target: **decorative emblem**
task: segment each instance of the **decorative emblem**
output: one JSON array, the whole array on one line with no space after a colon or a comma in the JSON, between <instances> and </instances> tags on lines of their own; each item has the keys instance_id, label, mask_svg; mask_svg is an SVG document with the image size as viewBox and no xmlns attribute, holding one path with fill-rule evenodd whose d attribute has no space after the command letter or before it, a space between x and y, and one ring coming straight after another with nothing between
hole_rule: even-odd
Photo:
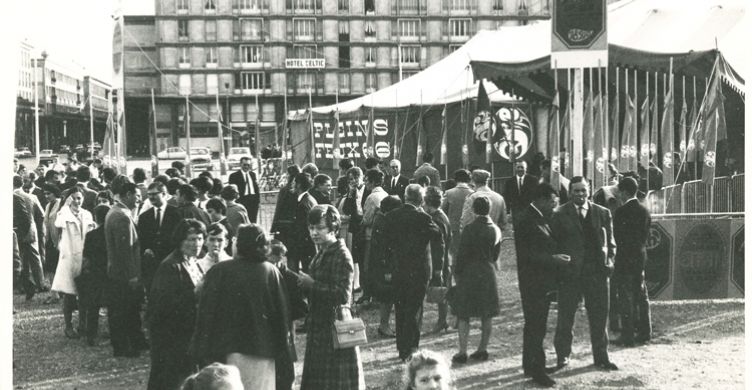
<instances>
[{"instance_id":1,"label":"decorative emblem","mask_svg":"<svg viewBox=\"0 0 752 390\"><path fill-rule=\"evenodd\" d=\"M649 230L649 235L648 237L646 249L650 250L651 249L657 248L661 243L661 235L660 233L655 227L651 226Z\"/></svg>"},{"instance_id":2,"label":"decorative emblem","mask_svg":"<svg viewBox=\"0 0 752 390\"><path fill-rule=\"evenodd\" d=\"M567 34L567 38L572 42L579 43L583 42L587 40L594 34L594 30L585 30L574 28L569 30Z\"/></svg>"},{"instance_id":3,"label":"decorative emblem","mask_svg":"<svg viewBox=\"0 0 752 390\"><path fill-rule=\"evenodd\" d=\"M681 152L685 152L687 147L686 144L687 143L683 140L681 141L680 142L679 147Z\"/></svg>"},{"instance_id":4,"label":"decorative emblem","mask_svg":"<svg viewBox=\"0 0 752 390\"><path fill-rule=\"evenodd\" d=\"M496 131L496 125L489 111L479 111L473 121L473 128L475 140L479 142L487 142L487 137L489 136L489 132L492 138Z\"/></svg>"},{"instance_id":5,"label":"decorative emblem","mask_svg":"<svg viewBox=\"0 0 752 390\"><path fill-rule=\"evenodd\" d=\"M503 132L499 134L500 139L495 138L493 145L497 152L505 159L510 159L510 152L513 151L516 158L524 156L528 151L531 145L532 137L530 121L526 114L521 110L515 107L502 107L496 113L500 125Z\"/></svg>"},{"instance_id":6,"label":"decorative emblem","mask_svg":"<svg viewBox=\"0 0 752 390\"><path fill-rule=\"evenodd\" d=\"M687 146L687 150L690 151L694 151L696 147L695 144L695 142L693 138L690 138L688 141Z\"/></svg>"},{"instance_id":7,"label":"decorative emblem","mask_svg":"<svg viewBox=\"0 0 752 390\"><path fill-rule=\"evenodd\" d=\"M629 146L627 145L623 145L621 148L621 154L620 154L622 158L628 158L630 155Z\"/></svg>"},{"instance_id":8,"label":"decorative emblem","mask_svg":"<svg viewBox=\"0 0 752 390\"><path fill-rule=\"evenodd\" d=\"M657 153L657 145L654 143L650 143L650 153L654 155Z\"/></svg>"},{"instance_id":9,"label":"decorative emblem","mask_svg":"<svg viewBox=\"0 0 752 390\"><path fill-rule=\"evenodd\" d=\"M716 156L715 152L711 151L709 151L705 153L705 157L704 162L706 166L711 167L715 167L716 161Z\"/></svg>"},{"instance_id":10,"label":"decorative emblem","mask_svg":"<svg viewBox=\"0 0 752 390\"><path fill-rule=\"evenodd\" d=\"M558 159L554 159L551 163L551 168L554 173L560 173L560 165Z\"/></svg>"},{"instance_id":11,"label":"decorative emblem","mask_svg":"<svg viewBox=\"0 0 752 390\"><path fill-rule=\"evenodd\" d=\"M650 145L648 144L642 144L641 147L640 151L640 155L644 157L648 156L648 155L650 151Z\"/></svg>"},{"instance_id":12,"label":"decorative emblem","mask_svg":"<svg viewBox=\"0 0 752 390\"><path fill-rule=\"evenodd\" d=\"M637 149L635 145L630 145L629 148L629 157L634 158L637 156Z\"/></svg>"},{"instance_id":13,"label":"decorative emblem","mask_svg":"<svg viewBox=\"0 0 752 390\"><path fill-rule=\"evenodd\" d=\"M592 162L594 158L594 154L592 150L588 150L586 153L585 160L589 162Z\"/></svg>"},{"instance_id":14,"label":"decorative emblem","mask_svg":"<svg viewBox=\"0 0 752 390\"><path fill-rule=\"evenodd\" d=\"M601 173L605 172L604 171L605 166L604 161L605 161L603 157L599 157L596 161L596 170Z\"/></svg>"},{"instance_id":15,"label":"decorative emblem","mask_svg":"<svg viewBox=\"0 0 752 390\"><path fill-rule=\"evenodd\" d=\"M673 165L673 157L672 153L668 152L666 152L663 157L663 164L664 168L671 168Z\"/></svg>"}]
</instances>

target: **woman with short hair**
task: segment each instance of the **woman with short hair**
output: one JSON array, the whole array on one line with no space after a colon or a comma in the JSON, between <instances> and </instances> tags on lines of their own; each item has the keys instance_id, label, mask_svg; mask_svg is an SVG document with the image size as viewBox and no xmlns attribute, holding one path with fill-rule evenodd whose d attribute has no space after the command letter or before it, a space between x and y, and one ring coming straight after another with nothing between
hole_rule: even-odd
<instances>
[{"instance_id":1,"label":"woman with short hair","mask_svg":"<svg viewBox=\"0 0 752 390\"><path fill-rule=\"evenodd\" d=\"M178 389L185 378L195 371L195 365L189 355L188 350L196 319L196 308L198 301L195 290L203 281L204 271L197 260L207 234L203 223L195 219L183 219L176 227L173 236L174 250L160 264L155 274L150 291L147 310L147 320L149 325L151 346L151 368L148 385L148 390L165 390Z\"/></svg>"},{"instance_id":2,"label":"woman with short hair","mask_svg":"<svg viewBox=\"0 0 752 390\"><path fill-rule=\"evenodd\" d=\"M342 306L351 306L352 286L354 269L352 257L343 240L337 237L341 221L339 213L333 205L317 205L309 212L307 220L311 238L319 249L309 266L310 275L301 272L299 284L309 298L309 307L307 344L301 386L301 390L316 389L338 390L365 389L363 371L358 347L335 349L332 329L336 314Z\"/></svg>"}]
</instances>

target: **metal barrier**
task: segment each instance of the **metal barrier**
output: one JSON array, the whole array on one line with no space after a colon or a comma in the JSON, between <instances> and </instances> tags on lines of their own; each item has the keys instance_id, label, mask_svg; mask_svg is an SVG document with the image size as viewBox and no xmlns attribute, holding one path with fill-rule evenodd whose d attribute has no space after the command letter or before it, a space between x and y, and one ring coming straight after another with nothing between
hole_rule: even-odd
<instances>
[{"instance_id":1,"label":"metal barrier","mask_svg":"<svg viewBox=\"0 0 752 390\"><path fill-rule=\"evenodd\" d=\"M649 191L646 197L647 207L651 214L662 214L665 212L664 207L664 201L665 197L664 190L666 189L661 189L659 190Z\"/></svg>"},{"instance_id":2,"label":"metal barrier","mask_svg":"<svg viewBox=\"0 0 752 390\"><path fill-rule=\"evenodd\" d=\"M664 213L671 214L676 214L681 213L682 201L681 193L682 189L682 185L672 185L674 186L669 186L663 189L664 191Z\"/></svg>"},{"instance_id":3,"label":"metal barrier","mask_svg":"<svg viewBox=\"0 0 752 390\"><path fill-rule=\"evenodd\" d=\"M719 177L715 178L713 188L711 189L712 193L711 199L712 201L712 212L719 213L731 212L731 207L730 203L731 199L730 188L731 181L729 177Z\"/></svg>"},{"instance_id":4,"label":"metal barrier","mask_svg":"<svg viewBox=\"0 0 752 390\"><path fill-rule=\"evenodd\" d=\"M731 193L731 212L744 212L744 174L738 174L731 177L730 191Z\"/></svg>"}]
</instances>

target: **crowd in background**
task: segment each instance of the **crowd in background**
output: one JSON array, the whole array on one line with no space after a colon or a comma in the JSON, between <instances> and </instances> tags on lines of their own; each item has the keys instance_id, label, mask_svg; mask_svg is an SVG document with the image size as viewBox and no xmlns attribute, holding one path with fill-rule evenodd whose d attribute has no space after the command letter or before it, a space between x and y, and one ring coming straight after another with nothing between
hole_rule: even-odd
<instances>
[{"instance_id":1,"label":"crowd in background","mask_svg":"<svg viewBox=\"0 0 752 390\"><path fill-rule=\"evenodd\" d=\"M65 338L83 338L90 345L97 345L100 308L106 308L111 346L116 357L136 357L149 348L151 361L148 389L198 388L207 369L247 389L291 388L295 378L295 332L307 333L301 384L302 389L364 389L365 381L358 347L336 349L331 326L343 308L379 308L378 337L396 338L396 355L408 365L408 388L422 388L419 383L452 386L443 360L419 348L424 302L438 305L438 318L431 332L457 328L459 349L452 359L453 364L488 360L493 317L500 315L497 278L503 235L513 232L525 323L523 339L523 371L544 387L555 383L546 373L542 344L550 301L559 300L556 336L557 368L566 367L571 350L573 318L578 304L584 297L591 329L594 363L603 370L617 369L607 355L609 310L612 329L621 329L620 342L630 346L650 339L650 320L644 278L645 242L651 219L639 200L637 173L613 173L610 184L593 192L587 179L577 176L555 189L548 184L550 161L539 161L535 167L542 179L528 173L526 162L516 162L514 175L505 182L501 194L491 188L491 174L483 169L459 170L443 184L429 152L410 177L403 175L400 160L366 159L362 169L351 159L339 160L339 177L332 179L311 163L286 167L286 183L280 188L270 233L257 224L260 202L259 182L248 158L241 159L240 169L230 175L226 184L206 170L193 179L186 178L180 161L149 181L144 170L136 168L130 178L96 162L90 165L69 164L65 171L39 166L33 173L14 165L14 287L31 301L37 292L53 290L62 304ZM476 352L467 353L471 317L481 319L481 338ZM214 364L219 362L238 368L232 369ZM395 329L389 322L393 310Z\"/></svg>"}]
</instances>

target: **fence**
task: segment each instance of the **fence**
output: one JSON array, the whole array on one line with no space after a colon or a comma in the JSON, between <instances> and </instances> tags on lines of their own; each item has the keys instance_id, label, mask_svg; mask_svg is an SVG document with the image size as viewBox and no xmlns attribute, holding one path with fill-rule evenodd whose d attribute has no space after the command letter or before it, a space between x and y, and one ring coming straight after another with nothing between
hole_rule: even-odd
<instances>
[{"instance_id":1,"label":"fence","mask_svg":"<svg viewBox=\"0 0 752 390\"><path fill-rule=\"evenodd\" d=\"M686 182L680 185L667 186L660 190L649 192L647 198L647 206L653 214L686 214L709 213L731 213L744 212L744 173L728 177L716 177L712 186L708 186L700 180Z\"/></svg>"}]
</instances>

